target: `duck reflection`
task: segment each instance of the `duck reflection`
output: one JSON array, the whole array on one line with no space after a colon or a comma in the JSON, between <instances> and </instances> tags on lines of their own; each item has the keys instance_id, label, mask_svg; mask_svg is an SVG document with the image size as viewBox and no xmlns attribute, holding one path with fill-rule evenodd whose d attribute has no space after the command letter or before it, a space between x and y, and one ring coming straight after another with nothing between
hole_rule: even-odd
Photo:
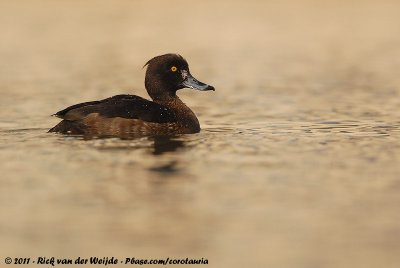
<instances>
[{"instance_id":1,"label":"duck reflection","mask_svg":"<svg viewBox=\"0 0 400 268\"><path fill-rule=\"evenodd\" d=\"M171 153L185 147L186 143L183 137L174 135L172 136L168 135L158 136L149 137L144 140L135 138L136 137L122 139L110 138L111 139L104 138L100 139L92 138L93 144L99 151L132 151L135 155L140 154L149 154L153 155L157 158L162 155L167 153ZM148 170L160 173L171 174L181 171L181 165L178 157L173 156L173 157L168 156L160 158L156 165L147 168ZM143 162L139 159L136 159L141 163ZM88 139L86 136L85 138L86 142Z\"/></svg>"},{"instance_id":2,"label":"duck reflection","mask_svg":"<svg viewBox=\"0 0 400 268\"><path fill-rule=\"evenodd\" d=\"M169 163L158 166L155 166L148 169L151 171L152 171L165 174L173 174L178 172L182 169L178 167L178 161L170 161Z\"/></svg>"},{"instance_id":3,"label":"duck reflection","mask_svg":"<svg viewBox=\"0 0 400 268\"><path fill-rule=\"evenodd\" d=\"M179 137L173 136L158 136L151 138L154 140L152 154L155 155L161 155L168 152L174 152L181 148L185 147L185 143L183 140L179 140ZM167 163L149 168L149 170L154 172L161 173L166 175L171 174L175 174L181 171L181 168L179 168L179 164L177 160L172 160Z\"/></svg>"},{"instance_id":4,"label":"duck reflection","mask_svg":"<svg viewBox=\"0 0 400 268\"><path fill-rule=\"evenodd\" d=\"M183 140L176 139L179 137L173 136L156 136L152 138L150 138L154 141L152 154L155 155L159 155L163 154L167 152L173 152L179 149L180 148L184 148L185 144Z\"/></svg>"}]
</instances>

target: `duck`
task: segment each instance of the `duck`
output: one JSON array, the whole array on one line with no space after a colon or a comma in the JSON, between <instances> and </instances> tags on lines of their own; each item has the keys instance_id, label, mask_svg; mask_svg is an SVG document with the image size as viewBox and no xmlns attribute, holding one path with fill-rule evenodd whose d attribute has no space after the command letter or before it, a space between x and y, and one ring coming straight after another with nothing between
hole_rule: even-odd
<instances>
[{"instance_id":1,"label":"duck","mask_svg":"<svg viewBox=\"0 0 400 268\"><path fill-rule=\"evenodd\" d=\"M184 88L189 88L201 91L215 91L214 87L199 81L191 75L187 61L181 55L169 53L155 57L149 60L143 67L147 67L145 77L145 88L152 101L135 95L117 95L102 100L85 102L70 106L52 115L63 120L48 131L57 133L73 135L82 135L92 137L118 137L122 138L199 133L200 125L195 113L177 96L177 91Z\"/></svg>"}]
</instances>

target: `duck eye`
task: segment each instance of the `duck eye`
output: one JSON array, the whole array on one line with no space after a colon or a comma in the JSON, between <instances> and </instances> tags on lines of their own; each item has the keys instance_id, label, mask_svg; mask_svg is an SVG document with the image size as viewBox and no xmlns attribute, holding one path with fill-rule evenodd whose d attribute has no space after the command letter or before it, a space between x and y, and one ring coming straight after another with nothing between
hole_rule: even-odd
<instances>
[{"instance_id":1,"label":"duck eye","mask_svg":"<svg viewBox=\"0 0 400 268\"><path fill-rule=\"evenodd\" d=\"M171 71L175 72L176 70L177 72L177 67L173 66L171 67Z\"/></svg>"}]
</instances>

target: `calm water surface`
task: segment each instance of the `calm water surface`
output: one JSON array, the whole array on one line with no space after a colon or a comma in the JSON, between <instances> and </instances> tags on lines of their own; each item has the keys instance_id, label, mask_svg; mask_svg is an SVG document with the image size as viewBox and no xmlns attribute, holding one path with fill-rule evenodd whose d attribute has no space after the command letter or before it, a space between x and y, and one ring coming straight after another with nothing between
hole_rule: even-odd
<instances>
[{"instance_id":1,"label":"calm water surface","mask_svg":"<svg viewBox=\"0 0 400 268\"><path fill-rule=\"evenodd\" d=\"M400 260L400 141L400 34L399 3L387 1L318 2L206 1L192 3L179 1L127 2L114 3L82 1L74 3L68 1L10 2L0 2L0 29L3 37L0 46L0 171L0 257L76 257L105 256L147 258L208 258L211 267L398 267ZM128 140L112 138L91 140L45 133L60 120L48 116L74 103L99 99L123 93L145 96L143 64L150 58L167 52L178 52L188 59L193 76L216 87L216 92L200 92L184 89L178 94L198 115L203 130L198 134Z\"/></svg>"}]
</instances>

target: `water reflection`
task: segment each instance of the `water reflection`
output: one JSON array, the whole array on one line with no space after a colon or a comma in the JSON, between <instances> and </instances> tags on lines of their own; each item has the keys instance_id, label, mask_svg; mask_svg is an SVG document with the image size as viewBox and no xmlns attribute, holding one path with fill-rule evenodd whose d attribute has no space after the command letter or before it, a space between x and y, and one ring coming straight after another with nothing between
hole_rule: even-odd
<instances>
[{"instance_id":1,"label":"water reflection","mask_svg":"<svg viewBox=\"0 0 400 268\"><path fill-rule=\"evenodd\" d=\"M178 137L176 136L157 136L150 138L150 139L154 141L153 146L153 150L152 154L155 155L159 155L163 154L167 152L174 152L180 148L184 147L185 146L185 142Z\"/></svg>"},{"instance_id":2,"label":"water reflection","mask_svg":"<svg viewBox=\"0 0 400 268\"><path fill-rule=\"evenodd\" d=\"M182 137L176 136L157 136L142 138L123 139L115 138L94 138L88 139L87 137L73 136L75 138L95 146L97 149L105 151L126 150L138 150L143 149L149 153L155 155L161 155L168 152L175 152L180 148L182 148L186 145Z\"/></svg>"},{"instance_id":3,"label":"water reflection","mask_svg":"<svg viewBox=\"0 0 400 268\"><path fill-rule=\"evenodd\" d=\"M149 168L150 171L152 171L165 174L171 174L176 173L180 171L180 168L178 168L178 162L176 161L170 161L169 163L161 165L162 166L157 166Z\"/></svg>"}]
</instances>

